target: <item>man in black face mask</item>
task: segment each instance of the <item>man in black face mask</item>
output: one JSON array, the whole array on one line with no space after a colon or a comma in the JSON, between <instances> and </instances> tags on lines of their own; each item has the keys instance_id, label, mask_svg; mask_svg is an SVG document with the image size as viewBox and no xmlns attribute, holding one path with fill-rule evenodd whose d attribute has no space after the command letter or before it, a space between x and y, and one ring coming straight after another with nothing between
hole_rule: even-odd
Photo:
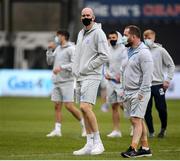
<instances>
[{"instance_id":1,"label":"man in black face mask","mask_svg":"<svg viewBox=\"0 0 180 161\"><path fill-rule=\"evenodd\" d=\"M75 76L77 81L76 86L76 98L80 105L81 110L83 114L87 135L87 142L84 147L79 150L73 152L74 155L86 155L88 154L93 155L97 155L103 153L104 147L99 134L98 126L95 114L93 111L93 106L96 102L97 93L100 83L102 76L102 65L108 61L108 56L109 52L108 48L108 44L105 33L102 30L100 25L94 22L95 18L94 14L91 8L84 8L81 13L81 20L85 27L79 32L77 42L74 59L73 68L73 72Z\"/></svg>"},{"instance_id":2,"label":"man in black face mask","mask_svg":"<svg viewBox=\"0 0 180 161\"><path fill-rule=\"evenodd\" d=\"M109 61L106 66L105 71L105 77L108 81L107 86L107 102L111 104L112 106L112 114L113 126L113 130L109 135L108 133L107 137L115 138L113 137L121 137L122 135L119 127L120 117L119 110L120 103L122 107L121 101L122 103L120 96L120 89L121 85L120 80L120 70L124 62L125 63L127 60L127 51L126 47L122 44L121 45L120 41L122 37L121 34L115 31L111 31L108 36L110 44L109 50L110 49L109 57Z\"/></svg>"}]
</instances>

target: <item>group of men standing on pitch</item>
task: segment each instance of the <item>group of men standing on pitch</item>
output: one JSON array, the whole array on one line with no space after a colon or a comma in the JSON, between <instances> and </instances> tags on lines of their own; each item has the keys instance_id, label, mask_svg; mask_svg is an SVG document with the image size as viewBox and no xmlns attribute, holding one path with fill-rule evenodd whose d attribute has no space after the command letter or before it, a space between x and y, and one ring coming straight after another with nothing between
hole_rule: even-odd
<instances>
[{"instance_id":1,"label":"group of men standing on pitch","mask_svg":"<svg viewBox=\"0 0 180 161\"><path fill-rule=\"evenodd\" d=\"M58 31L55 40L58 45L57 47L52 43L49 44L47 52L47 60L48 64L53 64L53 79L54 87L52 93L51 99L55 104L55 114L56 118L55 129L46 137L61 136L61 114L62 104L79 120L82 127L82 136L86 136L87 140L83 148L73 152L74 155L95 155L102 154L105 150L101 139L95 114L93 111L93 105L95 105L98 90L102 77L102 69L104 64L103 76L108 80L107 89L108 102L112 104L114 131L108 135L111 136L120 136L121 134L119 130L119 118L118 109L120 104L124 109L132 124L133 130L132 141L127 151L121 153L121 156L126 157L132 157L151 156L152 154L148 144L147 133L144 117L144 115L151 135L154 135L151 112L152 107L152 97L154 97L162 124L161 132L158 136L163 137L166 130L167 122L167 112L165 98L165 91L168 87L174 72L174 63L166 50L159 45L154 43L155 37L155 32L151 30L144 31L145 45L141 40L141 31L137 26L131 25L124 28L123 38L119 33L114 31L109 34L109 44L105 34L101 28L101 25L95 22L95 16L91 8L84 8L81 13L81 21L85 27L79 32L78 36L76 46L69 42L69 33L65 31ZM75 94L76 92L76 101L80 103L81 114L74 104L74 76L76 80ZM168 67L168 73L167 80L164 82L162 67ZM141 147L138 149L139 142ZM146 109L150 112L146 113Z\"/></svg>"}]
</instances>

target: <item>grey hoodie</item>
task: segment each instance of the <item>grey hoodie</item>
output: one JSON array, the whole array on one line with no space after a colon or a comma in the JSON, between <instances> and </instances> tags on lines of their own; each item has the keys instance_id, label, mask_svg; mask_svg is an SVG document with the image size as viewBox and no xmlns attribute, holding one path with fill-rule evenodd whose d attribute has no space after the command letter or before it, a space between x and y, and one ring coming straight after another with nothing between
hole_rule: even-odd
<instances>
[{"instance_id":1,"label":"grey hoodie","mask_svg":"<svg viewBox=\"0 0 180 161\"><path fill-rule=\"evenodd\" d=\"M101 80L102 76L102 64L108 61L108 55L109 53L108 48L108 44L107 39L105 34L101 28L101 26L96 23L94 23L94 24L90 30L86 31L83 29L79 32L75 52L75 54L73 66L73 73L78 81L89 79L92 79Z\"/></svg>"},{"instance_id":2,"label":"grey hoodie","mask_svg":"<svg viewBox=\"0 0 180 161\"><path fill-rule=\"evenodd\" d=\"M111 78L112 79L116 79L116 76L120 74L120 70L122 67L124 63L126 63L128 58L127 53L127 48L122 44L118 44L114 47L110 46L109 49L110 47L109 51L110 51L108 58L109 58L109 62L106 64L105 73L106 74L108 74Z\"/></svg>"},{"instance_id":3,"label":"grey hoodie","mask_svg":"<svg viewBox=\"0 0 180 161\"><path fill-rule=\"evenodd\" d=\"M72 69L73 57L75 48L73 44L69 42L64 46L57 46L57 47L53 53L52 50L48 49L46 53L47 59L48 66L49 65L53 65L53 68L60 66L63 70L59 73L55 75L55 74L52 75L52 79L53 83L64 82L70 81L74 81L74 79L72 73Z\"/></svg>"},{"instance_id":4,"label":"grey hoodie","mask_svg":"<svg viewBox=\"0 0 180 161\"><path fill-rule=\"evenodd\" d=\"M154 63L153 79L152 84L153 85L163 84L163 81L166 80L169 82L172 80L174 74L175 66L173 61L170 55L169 54L160 44L154 43L150 49ZM165 79L164 76L164 70L167 70L167 76Z\"/></svg>"},{"instance_id":5,"label":"grey hoodie","mask_svg":"<svg viewBox=\"0 0 180 161\"><path fill-rule=\"evenodd\" d=\"M152 57L148 48L142 41L141 43L137 48L132 51L132 55L128 58L127 64L124 66L123 71L123 75L122 84L126 94L130 94L136 92L137 92L142 95L146 94L144 93L152 91L150 89L152 80L153 72L153 62ZM128 56L130 51L133 48L128 48Z\"/></svg>"}]
</instances>

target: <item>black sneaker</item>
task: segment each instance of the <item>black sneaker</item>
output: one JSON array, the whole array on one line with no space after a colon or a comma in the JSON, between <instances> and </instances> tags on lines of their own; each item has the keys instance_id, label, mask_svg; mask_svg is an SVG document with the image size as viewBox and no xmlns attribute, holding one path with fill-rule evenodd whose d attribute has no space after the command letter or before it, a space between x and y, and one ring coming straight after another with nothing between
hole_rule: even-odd
<instances>
[{"instance_id":1,"label":"black sneaker","mask_svg":"<svg viewBox=\"0 0 180 161\"><path fill-rule=\"evenodd\" d=\"M151 150L150 149L148 150L142 149L142 147L140 147L137 152L137 156L135 157L145 157L146 156L147 157L152 156Z\"/></svg>"},{"instance_id":2,"label":"black sneaker","mask_svg":"<svg viewBox=\"0 0 180 161\"><path fill-rule=\"evenodd\" d=\"M161 129L160 133L158 134L158 138L164 138L166 131L165 129Z\"/></svg>"},{"instance_id":3,"label":"black sneaker","mask_svg":"<svg viewBox=\"0 0 180 161\"><path fill-rule=\"evenodd\" d=\"M137 155L137 153L135 149L130 146L126 152L123 152L122 151L121 156L125 158L130 158L138 156Z\"/></svg>"}]
</instances>

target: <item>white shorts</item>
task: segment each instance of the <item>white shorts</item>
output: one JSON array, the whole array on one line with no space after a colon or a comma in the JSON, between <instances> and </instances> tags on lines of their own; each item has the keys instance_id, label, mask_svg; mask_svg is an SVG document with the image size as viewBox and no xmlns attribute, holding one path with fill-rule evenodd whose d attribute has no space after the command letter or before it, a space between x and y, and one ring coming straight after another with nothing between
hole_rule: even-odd
<instances>
[{"instance_id":1,"label":"white shorts","mask_svg":"<svg viewBox=\"0 0 180 161\"><path fill-rule=\"evenodd\" d=\"M74 81L68 81L70 82L66 82L54 84L54 85L51 96L51 100L54 102L74 102Z\"/></svg>"},{"instance_id":2,"label":"white shorts","mask_svg":"<svg viewBox=\"0 0 180 161\"><path fill-rule=\"evenodd\" d=\"M100 87L101 89L105 89L107 86L108 80L104 78L106 77L103 76L100 83Z\"/></svg>"},{"instance_id":3,"label":"white shorts","mask_svg":"<svg viewBox=\"0 0 180 161\"><path fill-rule=\"evenodd\" d=\"M98 89L100 84L100 81L98 80L84 80L82 81L78 81L77 80L75 93L76 97L76 101L77 103L84 102L90 103L94 105L96 102Z\"/></svg>"},{"instance_id":4,"label":"white shorts","mask_svg":"<svg viewBox=\"0 0 180 161\"><path fill-rule=\"evenodd\" d=\"M143 118L144 120L145 113L147 108L147 104L148 104L150 98L151 92L147 92L144 96L142 100L139 100L138 98L138 94L137 92L126 96L126 99L124 103L123 103L125 114L128 117L134 117Z\"/></svg>"},{"instance_id":5,"label":"white shorts","mask_svg":"<svg viewBox=\"0 0 180 161\"><path fill-rule=\"evenodd\" d=\"M121 88L121 84L119 83L115 83L111 81L108 81L107 86L107 102L111 104L116 103L122 102L120 96Z\"/></svg>"}]
</instances>

